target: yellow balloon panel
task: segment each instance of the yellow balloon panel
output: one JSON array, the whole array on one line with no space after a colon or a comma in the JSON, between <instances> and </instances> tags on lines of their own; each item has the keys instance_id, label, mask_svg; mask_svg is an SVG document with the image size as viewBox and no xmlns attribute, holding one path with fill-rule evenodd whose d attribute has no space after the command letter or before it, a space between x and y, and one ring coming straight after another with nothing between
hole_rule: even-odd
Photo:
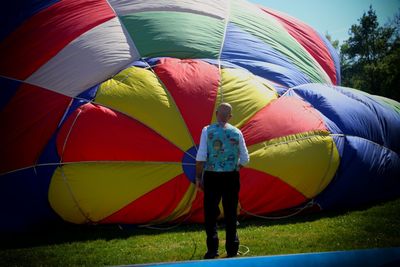
<instances>
[{"instance_id":1,"label":"yellow balloon panel","mask_svg":"<svg viewBox=\"0 0 400 267\"><path fill-rule=\"evenodd\" d=\"M154 223L160 223L164 222L173 221L185 215L187 215L187 217L191 216L190 212L189 214L192 204L196 197L197 192L196 185L192 183L191 182L188 189L179 203L172 213L166 218L160 221Z\"/></svg>"},{"instance_id":2,"label":"yellow balloon panel","mask_svg":"<svg viewBox=\"0 0 400 267\"><path fill-rule=\"evenodd\" d=\"M151 70L144 69L136 67L130 67L102 84L98 90L95 100L96 102L121 112L139 121L152 129L184 151L185 151L194 145L191 136L179 111L174 101L169 93Z\"/></svg>"},{"instance_id":3,"label":"yellow balloon panel","mask_svg":"<svg viewBox=\"0 0 400 267\"><path fill-rule=\"evenodd\" d=\"M112 214L128 204L154 189L160 186L182 173L182 169L180 164L170 163L159 164L145 163L138 163L85 163L65 165L57 168L52 178L49 190L49 200L52 207L62 218L73 223L96 222Z\"/></svg>"},{"instance_id":4,"label":"yellow balloon panel","mask_svg":"<svg viewBox=\"0 0 400 267\"><path fill-rule=\"evenodd\" d=\"M239 128L260 110L273 100L278 98L277 92L262 79L256 79L254 75L244 70L236 69L226 68L221 70L221 85L220 85L215 108L222 102L227 102L231 104L233 109L233 116L229 123ZM216 116L214 111L212 122L216 122Z\"/></svg>"},{"instance_id":5,"label":"yellow balloon panel","mask_svg":"<svg viewBox=\"0 0 400 267\"><path fill-rule=\"evenodd\" d=\"M279 178L296 189L308 198L312 198L322 191L329 183L332 179L339 165L339 154L333 139L328 132L318 131L292 135L282 137L258 144L249 147L250 159L249 167L269 174Z\"/></svg>"}]
</instances>

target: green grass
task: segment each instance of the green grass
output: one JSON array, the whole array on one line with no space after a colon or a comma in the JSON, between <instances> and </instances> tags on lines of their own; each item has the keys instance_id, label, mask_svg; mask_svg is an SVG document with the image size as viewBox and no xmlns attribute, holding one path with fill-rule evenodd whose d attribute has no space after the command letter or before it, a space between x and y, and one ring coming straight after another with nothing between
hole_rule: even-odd
<instances>
[{"instance_id":1,"label":"green grass","mask_svg":"<svg viewBox=\"0 0 400 267\"><path fill-rule=\"evenodd\" d=\"M130 226L105 225L93 226L63 224L51 227L43 231L15 236L1 239L0 262L2 266L92 266L113 265L201 259L206 250L205 243L205 235L202 225L183 225L168 231L155 230ZM272 220L252 219L240 220L240 225L238 229L241 243L250 249L248 256L328 251L400 246L400 199L372 206L364 207L354 210L328 211L305 215L301 215L281 220ZM220 252L224 252L224 231L220 229ZM241 251L246 251L246 247L241 247Z\"/></svg>"}]
</instances>

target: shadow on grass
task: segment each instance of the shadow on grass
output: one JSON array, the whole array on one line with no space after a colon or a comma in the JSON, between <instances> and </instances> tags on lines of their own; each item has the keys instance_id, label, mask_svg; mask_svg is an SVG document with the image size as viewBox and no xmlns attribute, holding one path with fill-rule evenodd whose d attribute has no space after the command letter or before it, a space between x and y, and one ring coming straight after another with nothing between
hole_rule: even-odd
<instances>
[{"instance_id":1,"label":"shadow on grass","mask_svg":"<svg viewBox=\"0 0 400 267\"><path fill-rule=\"evenodd\" d=\"M183 232L191 232L202 231L203 229L202 225L198 224L182 224L171 230L152 229L141 226L117 224L101 225L77 225L64 222L55 224L44 225L39 229L17 233L3 234L0 243L0 249L11 249L35 247L85 241L122 239L126 239L138 235L157 235L166 231ZM160 228L166 228L171 226L160 226Z\"/></svg>"},{"instance_id":2,"label":"shadow on grass","mask_svg":"<svg viewBox=\"0 0 400 267\"><path fill-rule=\"evenodd\" d=\"M10 249L34 247L93 240L102 240L125 239L139 235L157 235L166 231L179 233L180 232L200 232L204 230L203 225L199 224L185 224L169 225L158 226L161 229L152 229L140 226L130 225L77 225L66 223L56 223L58 224L44 225L39 229L37 229L27 232L8 234L3 234L0 243L0 249ZM362 211L369 209L374 206L378 206L388 202L389 201L360 206L356 208L350 208L337 210L314 212L310 209L294 216L282 219L264 219L248 216L239 218L240 223L239 228L243 228L257 226L268 226L292 224L315 221L324 218L331 218L343 215L349 212ZM390 210L390 214L398 218L400 213L400 199L385 204L385 210ZM224 222L220 222L222 228Z\"/></svg>"}]
</instances>

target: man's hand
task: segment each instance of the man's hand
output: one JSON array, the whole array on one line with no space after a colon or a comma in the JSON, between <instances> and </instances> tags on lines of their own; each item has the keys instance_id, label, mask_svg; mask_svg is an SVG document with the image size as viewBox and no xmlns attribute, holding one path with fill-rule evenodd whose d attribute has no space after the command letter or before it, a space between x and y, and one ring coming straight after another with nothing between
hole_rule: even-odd
<instances>
[{"instance_id":1,"label":"man's hand","mask_svg":"<svg viewBox=\"0 0 400 267\"><path fill-rule=\"evenodd\" d=\"M199 180L196 176L196 187L199 191L203 191L204 190L204 186L201 180L201 177Z\"/></svg>"},{"instance_id":2,"label":"man's hand","mask_svg":"<svg viewBox=\"0 0 400 267\"><path fill-rule=\"evenodd\" d=\"M202 179L204 167L204 163L206 163L201 161L196 161L196 188L201 191L205 190L204 189L204 185Z\"/></svg>"}]
</instances>

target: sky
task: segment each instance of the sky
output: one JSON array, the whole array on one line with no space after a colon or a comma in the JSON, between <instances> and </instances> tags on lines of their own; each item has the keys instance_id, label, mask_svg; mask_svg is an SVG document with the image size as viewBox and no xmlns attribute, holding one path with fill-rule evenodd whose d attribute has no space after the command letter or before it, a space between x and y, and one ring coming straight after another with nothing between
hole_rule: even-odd
<instances>
[{"instance_id":1,"label":"sky","mask_svg":"<svg viewBox=\"0 0 400 267\"><path fill-rule=\"evenodd\" d=\"M348 31L353 24L359 24L358 19L362 17L363 13L368 11L370 5L375 10L380 26L384 26L396 13L400 13L400 0L333 0L329 1L325 0L249 0L251 2L280 11L301 20L312 27L320 33L324 34L327 32L331 35L333 40L339 40L340 44L349 38Z\"/></svg>"}]
</instances>

